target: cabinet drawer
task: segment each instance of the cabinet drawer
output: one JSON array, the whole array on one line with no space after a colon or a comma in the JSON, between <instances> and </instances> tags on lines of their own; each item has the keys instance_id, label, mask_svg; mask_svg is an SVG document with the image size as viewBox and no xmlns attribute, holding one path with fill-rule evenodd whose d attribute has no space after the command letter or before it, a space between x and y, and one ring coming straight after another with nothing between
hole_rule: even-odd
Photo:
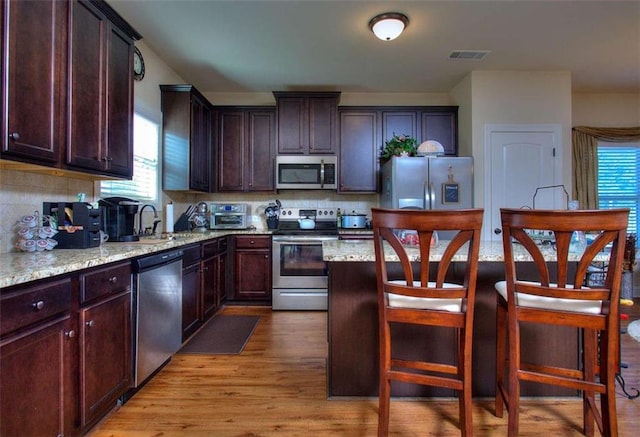
<instances>
[{"instance_id":1,"label":"cabinet drawer","mask_svg":"<svg viewBox=\"0 0 640 437\"><path fill-rule=\"evenodd\" d=\"M189 246L183 249L183 268L199 262L201 255L201 247L200 243L195 245Z\"/></svg>"},{"instance_id":2,"label":"cabinet drawer","mask_svg":"<svg viewBox=\"0 0 640 437\"><path fill-rule=\"evenodd\" d=\"M81 275L81 303L83 303L99 297L121 292L126 290L130 290L131 286L131 266L130 262L125 262L117 265L99 269L92 270Z\"/></svg>"},{"instance_id":3,"label":"cabinet drawer","mask_svg":"<svg viewBox=\"0 0 640 437\"><path fill-rule=\"evenodd\" d=\"M47 282L36 286L26 287L15 292L6 293L0 297L0 335L2 335L45 319L57 314L70 310L72 289L71 278Z\"/></svg>"},{"instance_id":4,"label":"cabinet drawer","mask_svg":"<svg viewBox=\"0 0 640 437\"><path fill-rule=\"evenodd\" d=\"M271 237L255 236L237 236L236 239L236 248L241 249L269 249L271 246Z\"/></svg>"},{"instance_id":5,"label":"cabinet drawer","mask_svg":"<svg viewBox=\"0 0 640 437\"><path fill-rule=\"evenodd\" d=\"M217 239L206 242L202 246L202 259L206 259L215 256L218 252L218 241Z\"/></svg>"}]
</instances>

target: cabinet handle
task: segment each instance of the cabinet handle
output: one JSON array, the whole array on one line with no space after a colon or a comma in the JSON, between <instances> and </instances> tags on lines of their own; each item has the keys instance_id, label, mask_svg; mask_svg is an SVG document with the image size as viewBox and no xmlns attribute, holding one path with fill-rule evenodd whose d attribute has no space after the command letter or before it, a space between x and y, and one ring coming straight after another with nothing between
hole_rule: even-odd
<instances>
[{"instance_id":1,"label":"cabinet handle","mask_svg":"<svg viewBox=\"0 0 640 437\"><path fill-rule=\"evenodd\" d=\"M251 245L255 244L255 241L254 240L250 240L250 244L253 244Z\"/></svg>"},{"instance_id":2,"label":"cabinet handle","mask_svg":"<svg viewBox=\"0 0 640 437\"><path fill-rule=\"evenodd\" d=\"M112 158L107 156L103 156L105 157L102 157L102 161L106 162L110 162L114 159Z\"/></svg>"},{"instance_id":3,"label":"cabinet handle","mask_svg":"<svg viewBox=\"0 0 640 437\"><path fill-rule=\"evenodd\" d=\"M116 284L117 282L117 277L115 276L108 278L108 282L111 284Z\"/></svg>"},{"instance_id":4,"label":"cabinet handle","mask_svg":"<svg viewBox=\"0 0 640 437\"><path fill-rule=\"evenodd\" d=\"M33 309L37 311L41 310L43 309L45 305L44 301L40 300L41 301L34 302L32 305Z\"/></svg>"},{"instance_id":5,"label":"cabinet handle","mask_svg":"<svg viewBox=\"0 0 640 437\"><path fill-rule=\"evenodd\" d=\"M74 330L70 330L70 331L65 332L65 336L68 338L74 338L76 334Z\"/></svg>"},{"instance_id":6,"label":"cabinet handle","mask_svg":"<svg viewBox=\"0 0 640 437\"><path fill-rule=\"evenodd\" d=\"M95 323L94 322L93 320L90 320L86 322L85 321L85 325L88 327L93 327Z\"/></svg>"},{"instance_id":7,"label":"cabinet handle","mask_svg":"<svg viewBox=\"0 0 640 437\"><path fill-rule=\"evenodd\" d=\"M14 132L9 135L9 137L10 139L16 141L20 139L20 134L16 132Z\"/></svg>"}]
</instances>

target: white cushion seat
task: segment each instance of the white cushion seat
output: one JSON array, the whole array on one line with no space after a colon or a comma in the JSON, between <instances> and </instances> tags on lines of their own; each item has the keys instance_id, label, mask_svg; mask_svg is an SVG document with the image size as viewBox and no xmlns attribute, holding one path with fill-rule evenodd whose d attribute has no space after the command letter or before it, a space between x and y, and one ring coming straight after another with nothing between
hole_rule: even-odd
<instances>
[{"instance_id":1,"label":"white cushion seat","mask_svg":"<svg viewBox=\"0 0 640 437\"><path fill-rule=\"evenodd\" d=\"M461 312L462 304L462 299L458 298L427 298L408 296L391 293L385 293L388 299L389 307L413 309L423 309L444 311L453 312ZM450 283L444 283L442 288L462 289L462 285ZM388 281L392 284L405 285L407 282L400 280ZM420 287L420 282L416 280L413 284L414 287ZM435 282L429 282L429 287L435 287Z\"/></svg>"},{"instance_id":2,"label":"white cushion seat","mask_svg":"<svg viewBox=\"0 0 640 437\"><path fill-rule=\"evenodd\" d=\"M586 300L553 298L516 292L517 302L518 306L551 310L566 311L587 314L602 314L602 301L598 300ZM508 302L506 281L500 281L495 284L496 291ZM518 283L536 285L540 285L540 282L521 281L517 281ZM551 287L557 287L557 284L550 284ZM566 288L571 288L573 285L567 285ZM582 288L587 290L587 287Z\"/></svg>"}]
</instances>

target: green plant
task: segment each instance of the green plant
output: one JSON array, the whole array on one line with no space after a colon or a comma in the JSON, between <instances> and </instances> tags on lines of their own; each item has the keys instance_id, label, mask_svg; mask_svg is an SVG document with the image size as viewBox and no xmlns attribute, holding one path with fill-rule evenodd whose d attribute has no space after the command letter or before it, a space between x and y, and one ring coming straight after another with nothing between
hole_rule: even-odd
<instances>
[{"instance_id":1,"label":"green plant","mask_svg":"<svg viewBox=\"0 0 640 437\"><path fill-rule=\"evenodd\" d=\"M393 156L400 156L404 155L409 156L415 156L417 152L417 140L410 136L406 135L397 135L394 133L393 137L386 142L381 154L381 158L389 158Z\"/></svg>"}]
</instances>

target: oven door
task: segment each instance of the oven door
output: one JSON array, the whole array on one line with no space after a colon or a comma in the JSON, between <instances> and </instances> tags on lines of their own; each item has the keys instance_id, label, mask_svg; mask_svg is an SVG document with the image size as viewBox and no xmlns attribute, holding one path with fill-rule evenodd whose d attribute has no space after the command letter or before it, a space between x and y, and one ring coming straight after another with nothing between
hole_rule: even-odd
<instances>
[{"instance_id":1,"label":"oven door","mask_svg":"<svg viewBox=\"0 0 640 437\"><path fill-rule=\"evenodd\" d=\"M327 288L328 283L327 274L327 263L323 260L322 249L322 241L329 240L337 240L339 237L329 236L274 236L272 245L273 251L273 288Z\"/></svg>"}]
</instances>

